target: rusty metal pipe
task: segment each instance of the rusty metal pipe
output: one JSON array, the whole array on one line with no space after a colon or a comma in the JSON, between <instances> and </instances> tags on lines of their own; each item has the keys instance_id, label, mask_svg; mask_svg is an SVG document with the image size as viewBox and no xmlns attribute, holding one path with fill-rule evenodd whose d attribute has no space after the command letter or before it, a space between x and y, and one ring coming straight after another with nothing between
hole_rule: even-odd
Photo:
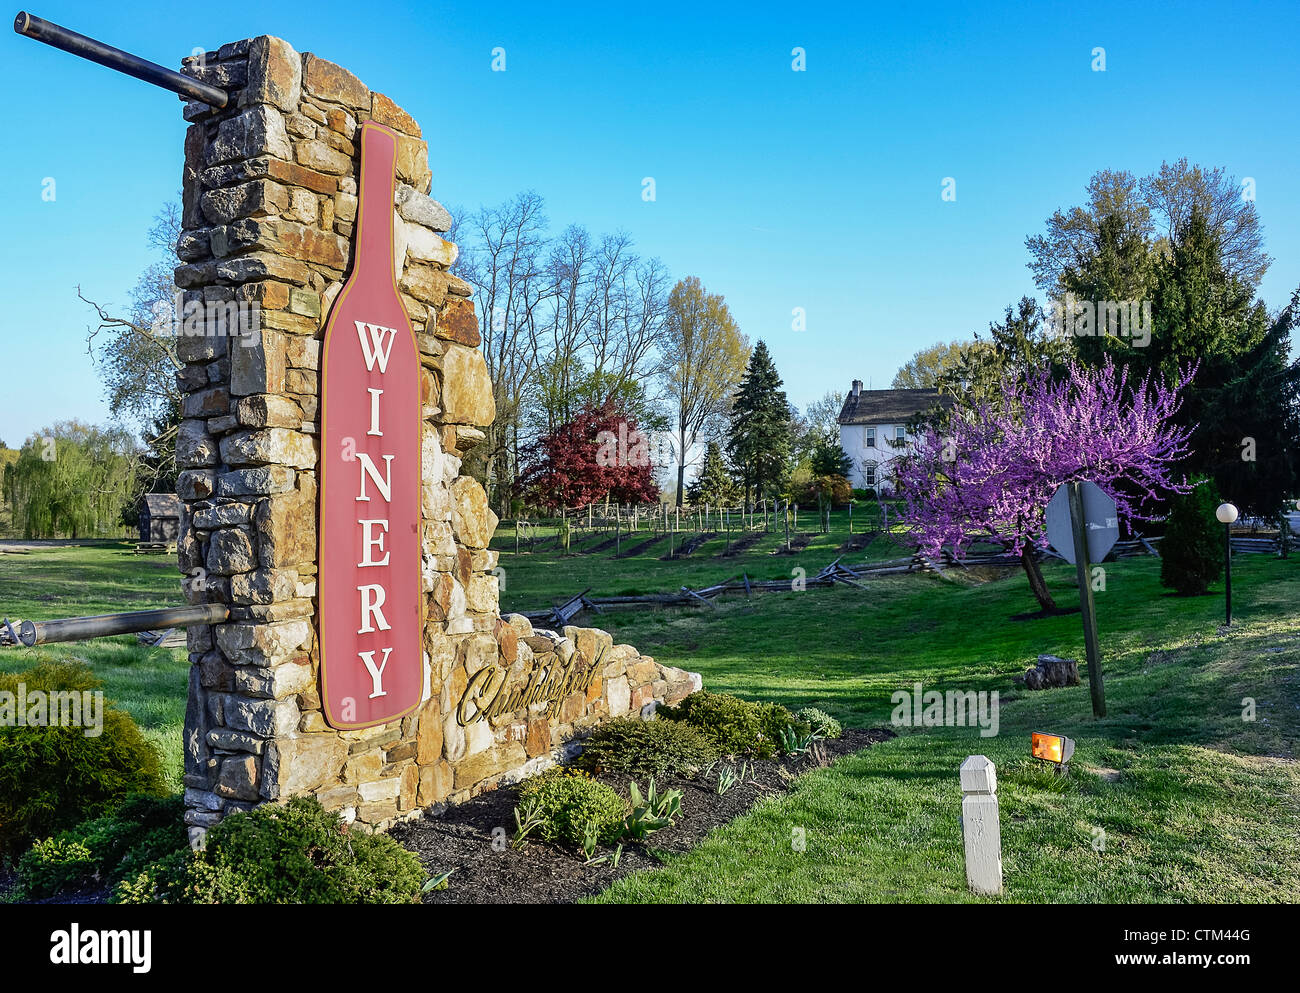
<instances>
[{"instance_id":1,"label":"rusty metal pipe","mask_svg":"<svg viewBox=\"0 0 1300 993\"><path fill-rule=\"evenodd\" d=\"M103 43L21 10L15 17L14 29L16 33L168 90L217 108L224 108L230 99L225 91Z\"/></svg>"},{"instance_id":2,"label":"rusty metal pipe","mask_svg":"<svg viewBox=\"0 0 1300 993\"><path fill-rule=\"evenodd\" d=\"M41 622L23 621L18 630L19 639L23 645L30 647L40 644L76 641L163 628L219 623L229 620L229 609L225 604L214 603L203 605L119 613L62 619Z\"/></svg>"}]
</instances>

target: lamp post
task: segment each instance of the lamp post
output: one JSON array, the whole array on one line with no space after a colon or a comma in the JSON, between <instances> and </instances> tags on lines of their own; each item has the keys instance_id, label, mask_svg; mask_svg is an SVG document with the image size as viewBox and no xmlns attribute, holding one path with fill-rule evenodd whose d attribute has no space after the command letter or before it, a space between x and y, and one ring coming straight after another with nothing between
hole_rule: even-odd
<instances>
[{"instance_id":1,"label":"lamp post","mask_svg":"<svg viewBox=\"0 0 1300 993\"><path fill-rule=\"evenodd\" d=\"M1232 616L1231 605L1231 560L1230 537L1231 525L1238 519L1238 510L1233 504L1225 502L1216 509L1216 517L1225 527L1225 601L1226 625L1230 625Z\"/></svg>"}]
</instances>

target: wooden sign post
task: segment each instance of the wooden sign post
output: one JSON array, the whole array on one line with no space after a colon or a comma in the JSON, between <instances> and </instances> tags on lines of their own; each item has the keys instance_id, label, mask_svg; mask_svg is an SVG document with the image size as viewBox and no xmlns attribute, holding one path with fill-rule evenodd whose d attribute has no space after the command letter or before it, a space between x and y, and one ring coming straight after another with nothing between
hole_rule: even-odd
<instances>
[{"instance_id":1,"label":"wooden sign post","mask_svg":"<svg viewBox=\"0 0 1300 993\"><path fill-rule=\"evenodd\" d=\"M1103 676L1090 571L1091 562L1103 559L1118 539L1117 510L1113 499L1092 482L1073 481L1060 486L1046 508L1046 529L1049 542L1066 560L1075 564L1083 623L1089 685L1094 716L1103 717L1106 713Z\"/></svg>"},{"instance_id":2,"label":"wooden sign post","mask_svg":"<svg viewBox=\"0 0 1300 993\"><path fill-rule=\"evenodd\" d=\"M1086 526L1083 505L1083 498L1078 481L1069 484L1069 505L1085 643L1089 686L1094 716L1103 718L1106 713L1105 699L1094 601L1089 566Z\"/></svg>"}]
</instances>

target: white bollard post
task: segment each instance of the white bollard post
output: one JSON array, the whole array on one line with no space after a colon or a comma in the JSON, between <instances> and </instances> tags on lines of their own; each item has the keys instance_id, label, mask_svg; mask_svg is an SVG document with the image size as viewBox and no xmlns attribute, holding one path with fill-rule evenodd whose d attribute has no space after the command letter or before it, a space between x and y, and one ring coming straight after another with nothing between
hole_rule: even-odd
<instances>
[{"instance_id":1,"label":"white bollard post","mask_svg":"<svg viewBox=\"0 0 1300 993\"><path fill-rule=\"evenodd\" d=\"M1002 867L998 800L996 796L996 766L984 755L968 756L959 769L962 794L962 821L967 882L973 892L983 894L996 894L1002 891Z\"/></svg>"}]
</instances>

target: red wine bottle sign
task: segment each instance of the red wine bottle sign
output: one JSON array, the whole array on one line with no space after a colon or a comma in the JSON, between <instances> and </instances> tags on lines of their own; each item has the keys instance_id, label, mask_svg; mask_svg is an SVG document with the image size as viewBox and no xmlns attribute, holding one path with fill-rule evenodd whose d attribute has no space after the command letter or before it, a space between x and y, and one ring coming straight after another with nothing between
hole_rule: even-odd
<instances>
[{"instance_id":1,"label":"red wine bottle sign","mask_svg":"<svg viewBox=\"0 0 1300 993\"><path fill-rule=\"evenodd\" d=\"M321 447L319 494L318 624L322 693L326 720L334 729L358 729L388 723L418 707L423 691L420 500L421 409L419 357L414 335L395 281L393 225L397 136L391 129L367 121L361 128L360 183L352 270L331 311L325 327L320 387Z\"/></svg>"}]
</instances>

